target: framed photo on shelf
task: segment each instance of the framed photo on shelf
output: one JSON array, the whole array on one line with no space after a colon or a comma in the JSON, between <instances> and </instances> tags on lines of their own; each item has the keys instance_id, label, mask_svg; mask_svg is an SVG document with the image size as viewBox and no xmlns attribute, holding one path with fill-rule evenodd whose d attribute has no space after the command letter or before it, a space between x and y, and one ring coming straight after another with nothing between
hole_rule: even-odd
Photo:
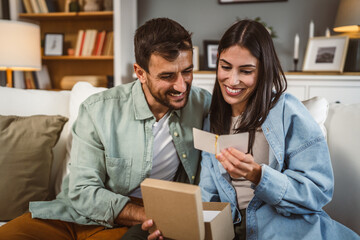
<instances>
[{"instance_id":1,"label":"framed photo on shelf","mask_svg":"<svg viewBox=\"0 0 360 240\"><path fill-rule=\"evenodd\" d=\"M247 3L262 2L273 2L286 1L288 0L218 0L220 4L236 3Z\"/></svg>"},{"instance_id":2,"label":"framed photo on shelf","mask_svg":"<svg viewBox=\"0 0 360 240\"><path fill-rule=\"evenodd\" d=\"M204 65L205 70L214 70L216 69L217 53L217 52L219 41L213 40L204 40L203 44L204 46L204 51L205 67Z\"/></svg>"},{"instance_id":3,"label":"framed photo on shelf","mask_svg":"<svg viewBox=\"0 0 360 240\"><path fill-rule=\"evenodd\" d=\"M343 72L347 51L348 46L349 38L348 36L334 36L332 37L315 37L309 39L305 56L303 66L303 71L318 71L339 72Z\"/></svg>"},{"instance_id":4,"label":"framed photo on shelf","mask_svg":"<svg viewBox=\"0 0 360 240\"><path fill-rule=\"evenodd\" d=\"M45 34L44 45L44 56L62 56L63 54L64 34L60 33L47 33Z\"/></svg>"}]
</instances>

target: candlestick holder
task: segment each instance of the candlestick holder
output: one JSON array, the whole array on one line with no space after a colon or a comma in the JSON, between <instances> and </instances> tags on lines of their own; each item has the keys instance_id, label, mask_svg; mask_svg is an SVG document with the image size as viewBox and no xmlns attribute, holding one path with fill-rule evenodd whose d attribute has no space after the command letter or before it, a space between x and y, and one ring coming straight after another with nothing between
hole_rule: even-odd
<instances>
[{"instance_id":1,"label":"candlestick holder","mask_svg":"<svg viewBox=\"0 0 360 240\"><path fill-rule=\"evenodd\" d=\"M296 58L293 59L294 65L294 72L295 72L299 71L297 69L298 59Z\"/></svg>"}]
</instances>

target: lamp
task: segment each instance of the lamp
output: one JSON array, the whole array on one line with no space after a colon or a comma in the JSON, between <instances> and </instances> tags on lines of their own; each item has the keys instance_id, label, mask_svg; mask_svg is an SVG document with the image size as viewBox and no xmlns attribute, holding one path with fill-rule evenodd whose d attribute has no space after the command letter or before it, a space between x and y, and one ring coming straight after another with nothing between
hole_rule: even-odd
<instances>
[{"instance_id":1,"label":"lamp","mask_svg":"<svg viewBox=\"0 0 360 240\"><path fill-rule=\"evenodd\" d=\"M360 72L360 40L359 36L360 28L360 0L340 0L337 14L334 27L333 29L335 32L339 32L350 37L347 52L344 68L344 72Z\"/></svg>"},{"instance_id":2,"label":"lamp","mask_svg":"<svg viewBox=\"0 0 360 240\"><path fill-rule=\"evenodd\" d=\"M1 34L0 39L0 70L5 70L7 73L7 86L12 88L12 71L35 71L41 69L40 30L39 26L35 24L25 22L6 20L0 20L0 30Z\"/></svg>"},{"instance_id":3,"label":"lamp","mask_svg":"<svg viewBox=\"0 0 360 240\"><path fill-rule=\"evenodd\" d=\"M334 29L332 29L336 32L359 32L360 30L360 1L358 0L341 0L339 6L335 22Z\"/></svg>"}]
</instances>

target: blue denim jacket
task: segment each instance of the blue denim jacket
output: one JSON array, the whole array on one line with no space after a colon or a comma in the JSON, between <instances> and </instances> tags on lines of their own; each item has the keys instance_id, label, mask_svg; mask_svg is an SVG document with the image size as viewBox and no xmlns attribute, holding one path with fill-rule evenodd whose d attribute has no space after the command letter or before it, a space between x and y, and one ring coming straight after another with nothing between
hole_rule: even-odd
<instances>
[{"instance_id":1,"label":"blue denim jacket","mask_svg":"<svg viewBox=\"0 0 360 240\"><path fill-rule=\"evenodd\" d=\"M333 173L327 144L319 126L314 120L303 104L290 94L285 93L271 110L262 126L263 132L269 145L269 165L262 165L262 174L260 182L257 186L252 185L255 195L250 202L246 211L246 223L247 239L358 239L359 236L344 226L331 219L321 208L331 201L333 190ZM237 204L237 198L235 190L230 181L230 176L213 155L203 151L202 156L202 168L200 178L200 184L203 201L214 201L229 202L231 205L233 221L237 223L241 221L241 217ZM204 125L209 127L209 121Z\"/></svg>"}]
</instances>

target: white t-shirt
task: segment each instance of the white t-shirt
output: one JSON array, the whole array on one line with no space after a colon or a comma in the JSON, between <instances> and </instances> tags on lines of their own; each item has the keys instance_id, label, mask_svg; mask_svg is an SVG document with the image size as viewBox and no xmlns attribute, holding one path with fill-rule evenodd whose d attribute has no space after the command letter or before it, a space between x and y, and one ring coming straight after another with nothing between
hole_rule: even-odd
<instances>
[{"instance_id":1,"label":"white t-shirt","mask_svg":"<svg viewBox=\"0 0 360 240\"><path fill-rule=\"evenodd\" d=\"M154 138L153 147L153 157L152 168L150 178L160 179L169 181L173 180L177 171L180 161L175 148L172 137L170 133L168 123L170 115L168 111L158 122L155 122L152 129ZM140 186L129 195L133 197L142 198Z\"/></svg>"}]
</instances>

